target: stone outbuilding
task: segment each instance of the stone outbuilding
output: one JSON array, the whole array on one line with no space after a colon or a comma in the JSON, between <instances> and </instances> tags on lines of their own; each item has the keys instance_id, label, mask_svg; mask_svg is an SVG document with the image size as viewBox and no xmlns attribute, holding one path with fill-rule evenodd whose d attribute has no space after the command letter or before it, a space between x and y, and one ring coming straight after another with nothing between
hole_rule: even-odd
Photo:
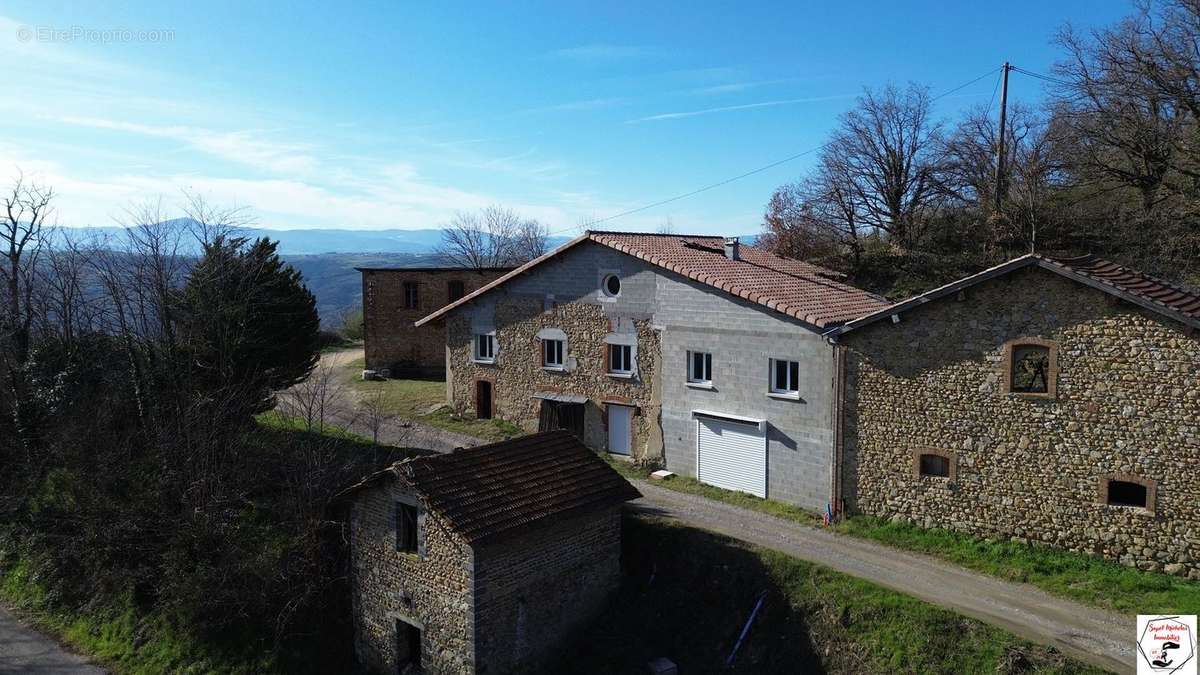
<instances>
[{"instance_id":1,"label":"stone outbuilding","mask_svg":"<svg viewBox=\"0 0 1200 675\"><path fill-rule=\"evenodd\" d=\"M621 504L640 495L635 488L569 432L553 431L458 451L403 460L342 492L336 501L349 507L352 605L357 660L370 673L501 673L533 667L552 653L559 640L593 616L620 582Z\"/></svg>"},{"instance_id":2,"label":"stone outbuilding","mask_svg":"<svg viewBox=\"0 0 1200 675\"><path fill-rule=\"evenodd\" d=\"M1115 559L1127 565L1200 578L1200 298L1199 294L1094 257L1059 259L1030 254L850 322L835 332L841 350L839 455L835 460L842 500L849 511L988 536L1038 542Z\"/></svg>"},{"instance_id":3,"label":"stone outbuilding","mask_svg":"<svg viewBox=\"0 0 1200 675\"><path fill-rule=\"evenodd\" d=\"M414 322L432 312L469 294L511 270L507 268L470 269L458 267L389 268L365 268L356 268L362 275L364 346L366 368L377 370L387 369L396 375L441 376L445 370L445 325L439 322L416 328Z\"/></svg>"}]
</instances>

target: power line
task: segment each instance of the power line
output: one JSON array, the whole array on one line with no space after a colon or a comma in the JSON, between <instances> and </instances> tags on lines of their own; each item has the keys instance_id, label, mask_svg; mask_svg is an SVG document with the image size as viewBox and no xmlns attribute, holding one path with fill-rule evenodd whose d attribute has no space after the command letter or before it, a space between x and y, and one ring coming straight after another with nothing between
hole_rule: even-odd
<instances>
[{"instance_id":1,"label":"power line","mask_svg":"<svg viewBox=\"0 0 1200 675\"><path fill-rule=\"evenodd\" d=\"M991 96L987 105L986 110L990 110L992 105L995 101L996 93L998 92L1001 81L1003 78L1003 73L998 73L996 81Z\"/></svg>"},{"instance_id":2,"label":"power line","mask_svg":"<svg viewBox=\"0 0 1200 675\"><path fill-rule=\"evenodd\" d=\"M1039 79L1064 86L1073 86L1073 84L1069 82L1049 76L1032 71L1016 66L1012 66L1012 69L1020 73Z\"/></svg>"},{"instance_id":3,"label":"power line","mask_svg":"<svg viewBox=\"0 0 1200 675\"><path fill-rule=\"evenodd\" d=\"M610 221L687 198L714 189L787 163L821 150L833 144L832 141L803 151L732 177L702 187L694 190L589 222L588 226ZM997 72L1001 68L993 68L983 74L930 99L931 103L957 92ZM548 233L551 235L559 234L577 229L578 225Z\"/></svg>"}]
</instances>

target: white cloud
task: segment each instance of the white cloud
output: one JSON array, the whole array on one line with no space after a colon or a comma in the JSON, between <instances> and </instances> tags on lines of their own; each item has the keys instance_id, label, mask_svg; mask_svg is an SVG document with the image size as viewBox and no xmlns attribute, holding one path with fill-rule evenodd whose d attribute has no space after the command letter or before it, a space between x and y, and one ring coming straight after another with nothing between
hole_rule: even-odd
<instances>
[{"instance_id":1,"label":"white cloud","mask_svg":"<svg viewBox=\"0 0 1200 675\"><path fill-rule=\"evenodd\" d=\"M652 57L660 54L661 50L647 46L618 45L603 43L590 44L558 49L550 52L550 56L572 60L590 62L616 61Z\"/></svg>"},{"instance_id":2,"label":"white cloud","mask_svg":"<svg viewBox=\"0 0 1200 675\"><path fill-rule=\"evenodd\" d=\"M855 94L837 95L768 101L745 104L716 107L704 109L678 112L663 113L645 117L628 120L627 123L635 123L685 118L696 116L760 108L820 102L852 98L856 96Z\"/></svg>"},{"instance_id":3,"label":"white cloud","mask_svg":"<svg viewBox=\"0 0 1200 675\"><path fill-rule=\"evenodd\" d=\"M177 140L198 151L251 167L281 173L298 173L310 171L317 167L317 160L307 152L312 149L310 145L270 141L258 136L252 131L221 132L189 126L159 126L90 117L60 116L56 120L68 124Z\"/></svg>"}]
</instances>

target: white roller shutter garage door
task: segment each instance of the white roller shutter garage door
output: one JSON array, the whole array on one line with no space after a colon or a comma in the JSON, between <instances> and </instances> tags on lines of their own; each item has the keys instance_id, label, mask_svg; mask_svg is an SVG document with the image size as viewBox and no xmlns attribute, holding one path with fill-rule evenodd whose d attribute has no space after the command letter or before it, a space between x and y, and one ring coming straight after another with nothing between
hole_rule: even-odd
<instances>
[{"instance_id":1,"label":"white roller shutter garage door","mask_svg":"<svg viewBox=\"0 0 1200 675\"><path fill-rule=\"evenodd\" d=\"M757 425L710 417L697 416L697 477L701 482L727 489L745 492L766 498L766 477L767 465L765 432Z\"/></svg>"}]
</instances>

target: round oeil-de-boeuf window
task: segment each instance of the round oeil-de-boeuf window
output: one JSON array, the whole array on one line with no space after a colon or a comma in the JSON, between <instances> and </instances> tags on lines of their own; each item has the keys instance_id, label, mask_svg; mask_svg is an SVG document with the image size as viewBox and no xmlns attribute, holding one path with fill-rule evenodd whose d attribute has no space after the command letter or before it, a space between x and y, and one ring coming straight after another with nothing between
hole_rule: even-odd
<instances>
[{"instance_id":1,"label":"round oeil-de-boeuf window","mask_svg":"<svg viewBox=\"0 0 1200 675\"><path fill-rule=\"evenodd\" d=\"M615 275L609 275L604 278L603 285L603 289L606 295L610 297L614 297L618 296L621 290L621 281L619 277Z\"/></svg>"}]
</instances>

